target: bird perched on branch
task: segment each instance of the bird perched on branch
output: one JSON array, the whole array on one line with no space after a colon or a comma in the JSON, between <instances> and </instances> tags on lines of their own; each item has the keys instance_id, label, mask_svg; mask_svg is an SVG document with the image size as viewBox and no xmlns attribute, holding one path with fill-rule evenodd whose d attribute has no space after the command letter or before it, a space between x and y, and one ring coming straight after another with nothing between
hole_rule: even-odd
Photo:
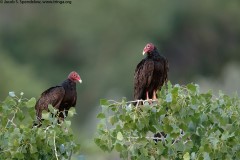
<instances>
[{"instance_id":1,"label":"bird perched on branch","mask_svg":"<svg viewBox=\"0 0 240 160\"><path fill-rule=\"evenodd\" d=\"M143 55L145 54L147 55L137 66L135 70L134 79L134 99L137 100L141 100L139 99L146 100L150 100L148 99L156 100L157 98L157 90L161 89L165 82L167 82L169 68L167 59L159 53L158 49L151 43L149 43L144 47L143 51ZM158 133L154 134L154 141L156 142L160 140L158 139L164 139L166 135L163 131Z\"/></svg>"},{"instance_id":2,"label":"bird perched on branch","mask_svg":"<svg viewBox=\"0 0 240 160\"><path fill-rule=\"evenodd\" d=\"M168 66L168 62L166 58L160 54L158 50L152 43L148 43L144 48L143 51L143 55L147 55L137 66L135 70L134 79L134 99L137 100L147 100L151 99L156 100L157 98L157 93L156 95L157 90L161 89L161 88L167 80L168 78L168 70L169 70Z\"/></svg>"},{"instance_id":3,"label":"bird perched on branch","mask_svg":"<svg viewBox=\"0 0 240 160\"><path fill-rule=\"evenodd\" d=\"M64 116L64 115L67 116L69 108L71 107L75 107L77 99L76 84L78 82L82 83L82 81L78 73L74 71L72 71L68 76L68 78L60 85L53 87L50 88L46 90L42 93L35 106L36 113L38 121L42 122L41 121L42 117L42 112L43 110L47 110L48 112L48 105L52 105L55 108L59 110L59 117L62 119L66 118Z\"/></svg>"}]
</instances>

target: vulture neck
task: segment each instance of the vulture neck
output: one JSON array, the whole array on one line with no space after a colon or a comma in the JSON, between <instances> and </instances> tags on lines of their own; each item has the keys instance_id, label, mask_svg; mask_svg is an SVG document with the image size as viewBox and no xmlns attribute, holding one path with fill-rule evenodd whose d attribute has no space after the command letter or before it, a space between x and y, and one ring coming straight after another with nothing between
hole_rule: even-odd
<instances>
[{"instance_id":1,"label":"vulture neck","mask_svg":"<svg viewBox=\"0 0 240 160\"><path fill-rule=\"evenodd\" d=\"M160 55L157 49L155 48L151 53L147 54L147 58L152 58L150 59L154 58L152 59L160 57Z\"/></svg>"},{"instance_id":2,"label":"vulture neck","mask_svg":"<svg viewBox=\"0 0 240 160\"><path fill-rule=\"evenodd\" d=\"M69 79L66 79L62 84L62 85L64 88L65 89L72 89L70 90L75 89L76 89L76 83L73 81Z\"/></svg>"}]
</instances>

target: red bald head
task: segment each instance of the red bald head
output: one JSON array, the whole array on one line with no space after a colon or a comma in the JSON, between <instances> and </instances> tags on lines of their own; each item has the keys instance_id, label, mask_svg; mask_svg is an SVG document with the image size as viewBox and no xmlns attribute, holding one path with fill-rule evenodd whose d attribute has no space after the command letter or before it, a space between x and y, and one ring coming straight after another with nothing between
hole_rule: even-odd
<instances>
[{"instance_id":1,"label":"red bald head","mask_svg":"<svg viewBox=\"0 0 240 160\"><path fill-rule=\"evenodd\" d=\"M74 71L73 71L69 74L68 79L69 79L75 82L79 82L82 83L82 81L78 73Z\"/></svg>"},{"instance_id":2,"label":"red bald head","mask_svg":"<svg viewBox=\"0 0 240 160\"><path fill-rule=\"evenodd\" d=\"M143 51L143 55L146 53L151 53L155 48L154 44L150 43L149 43L144 47Z\"/></svg>"}]
</instances>

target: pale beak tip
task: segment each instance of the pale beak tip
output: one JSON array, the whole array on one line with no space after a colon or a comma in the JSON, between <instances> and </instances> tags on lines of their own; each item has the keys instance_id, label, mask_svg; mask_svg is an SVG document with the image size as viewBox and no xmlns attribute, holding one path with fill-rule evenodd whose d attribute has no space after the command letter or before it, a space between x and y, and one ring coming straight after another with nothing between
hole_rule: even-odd
<instances>
[{"instance_id":1,"label":"pale beak tip","mask_svg":"<svg viewBox=\"0 0 240 160\"><path fill-rule=\"evenodd\" d=\"M82 83L82 80L80 78L79 82Z\"/></svg>"},{"instance_id":2,"label":"pale beak tip","mask_svg":"<svg viewBox=\"0 0 240 160\"><path fill-rule=\"evenodd\" d=\"M145 54L144 50L142 54L144 55Z\"/></svg>"}]
</instances>

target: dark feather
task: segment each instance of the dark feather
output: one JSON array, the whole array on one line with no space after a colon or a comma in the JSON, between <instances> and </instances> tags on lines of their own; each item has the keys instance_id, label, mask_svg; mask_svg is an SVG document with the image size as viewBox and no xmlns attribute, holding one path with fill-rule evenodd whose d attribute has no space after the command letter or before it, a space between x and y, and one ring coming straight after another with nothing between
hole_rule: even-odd
<instances>
[{"instance_id":1,"label":"dark feather","mask_svg":"<svg viewBox=\"0 0 240 160\"><path fill-rule=\"evenodd\" d=\"M144 99L145 96L146 98L146 91L151 83L152 78L154 69L154 62L152 60L148 59L143 59L137 66L136 70L135 68L134 81L134 99Z\"/></svg>"},{"instance_id":2,"label":"dark feather","mask_svg":"<svg viewBox=\"0 0 240 160\"><path fill-rule=\"evenodd\" d=\"M76 106L77 96L76 87L76 83L68 79L66 80L62 83L62 85L65 90L65 95L60 105L59 110L60 111L64 111L65 109L65 115L66 117L68 113L68 109L69 111L70 107L74 107ZM64 116L62 112L60 113L60 117L64 118Z\"/></svg>"},{"instance_id":3,"label":"dark feather","mask_svg":"<svg viewBox=\"0 0 240 160\"><path fill-rule=\"evenodd\" d=\"M42 111L44 110L48 110L48 105L50 104L56 108L59 109L59 107L65 94L65 91L63 87L61 86L55 86L57 87L52 87L48 89L41 94L41 96L37 102L35 106L35 107L37 114L38 119L41 120L42 115Z\"/></svg>"}]
</instances>

